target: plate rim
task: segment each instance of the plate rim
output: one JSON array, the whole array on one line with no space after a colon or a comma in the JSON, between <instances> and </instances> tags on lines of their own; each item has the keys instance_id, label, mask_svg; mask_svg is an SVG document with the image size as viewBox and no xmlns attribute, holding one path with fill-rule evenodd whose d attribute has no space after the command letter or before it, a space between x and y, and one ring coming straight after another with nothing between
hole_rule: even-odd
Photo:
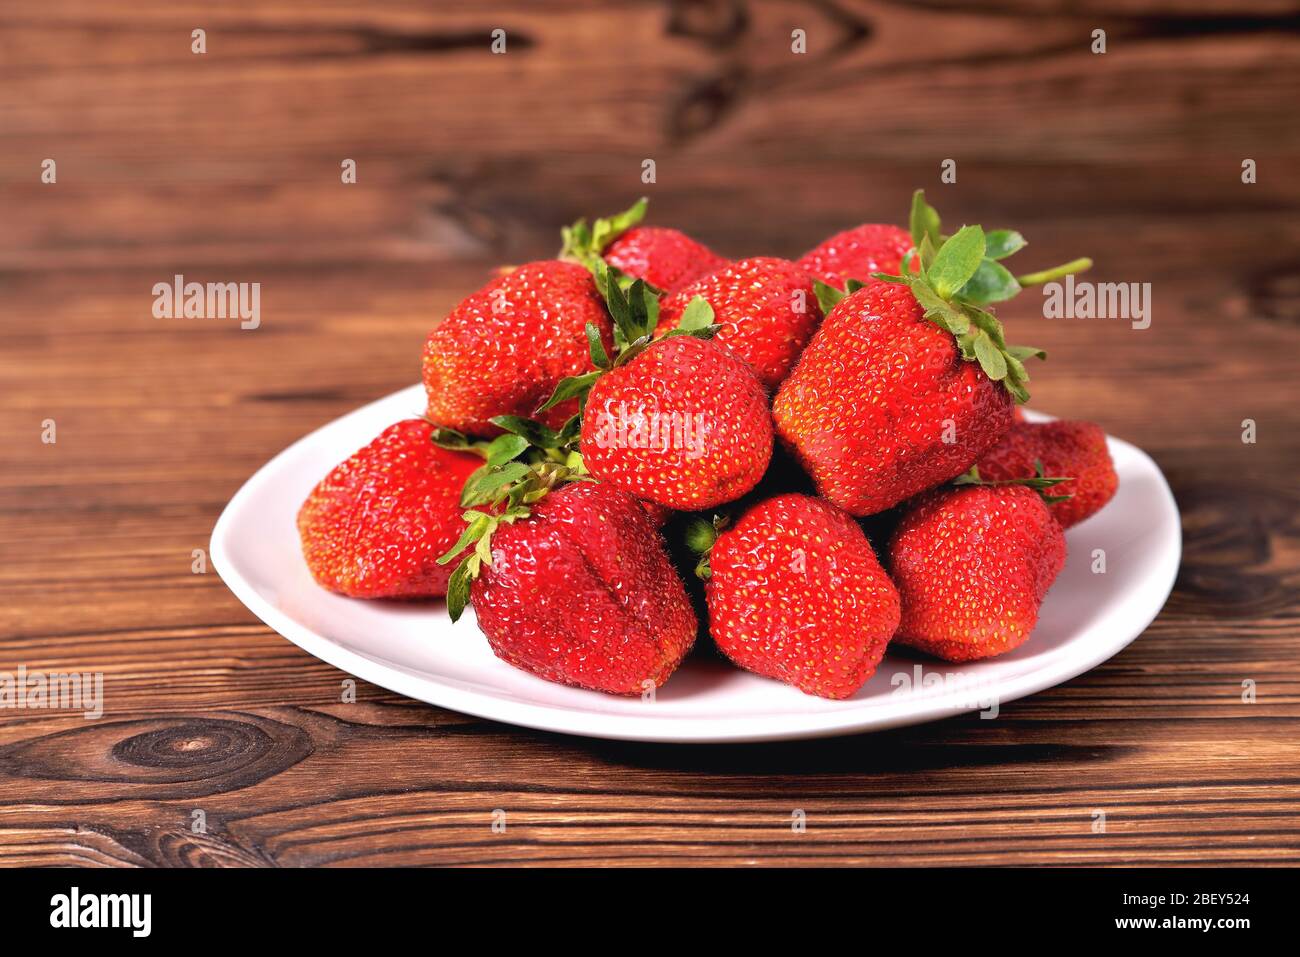
<instances>
[{"instance_id":1,"label":"plate rim","mask_svg":"<svg viewBox=\"0 0 1300 957\"><path fill-rule=\"evenodd\" d=\"M693 744L786 741L857 734L931 722L980 709L957 699L965 694L958 688L919 701L908 711L882 718L851 710L772 716L778 727L757 725L753 717L711 718L694 727L684 719L612 714L597 715L563 706L509 700L454 686L429 675L417 676L354 652L312 630L266 600L238 569L227 547L237 515L293 454L348 418L357 417L421 388L417 383L350 410L300 437L268 460L245 481L226 504L212 529L208 555L220 578L240 602L267 626L312 656L365 681L422 702L480 718L543 731L610 740ZM1146 631L1164 607L1176 581L1182 558L1181 514L1164 473L1144 449L1108 434L1108 442L1120 444L1145 461L1159 479L1159 489L1174 517L1172 559L1159 578L1159 597L1142 616L1145 620L1123 642L1105 644L1084 657L1068 657L998 681L998 706L1042 691L1089 672L1124 649ZM1047 421L1053 417L1031 412L1030 421ZM428 682L434 682L437 694L431 694Z\"/></svg>"}]
</instances>

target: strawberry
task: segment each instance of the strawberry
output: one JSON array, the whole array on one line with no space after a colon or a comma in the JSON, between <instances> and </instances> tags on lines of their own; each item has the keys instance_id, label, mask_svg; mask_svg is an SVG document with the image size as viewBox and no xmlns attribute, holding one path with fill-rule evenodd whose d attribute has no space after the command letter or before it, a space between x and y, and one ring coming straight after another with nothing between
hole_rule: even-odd
<instances>
[{"instance_id":1,"label":"strawberry","mask_svg":"<svg viewBox=\"0 0 1300 957\"><path fill-rule=\"evenodd\" d=\"M721 346L693 336L679 336L650 343L635 358L600 377L591 388L583 418L581 445L584 462L592 475L644 499L676 510L693 511L732 501L752 489L763 476L772 454L773 433L766 392L750 367Z\"/></svg>"},{"instance_id":2,"label":"strawberry","mask_svg":"<svg viewBox=\"0 0 1300 957\"><path fill-rule=\"evenodd\" d=\"M646 501L675 510L691 511L734 500L752 489L761 479L772 455L773 431L766 393L751 366L707 338L717 331L710 305L698 296L685 309L677 326L655 341L651 337L658 324L658 298L641 279L628 281L602 262L597 264L597 279L615 323L616 356L611 360L594 326L587 330L595 372L563 379L541 411L580 396L583 410L578 428L582 466L594 476ZM577 423L572 419L562 432L569 435Z\"/></svg>"},{"instance_id":3,"label":"strawberry","mask_svg":"<svg viewBox=\"0 0 1300 957\"><path fill-rule=\"evenodd\" d=\"M348 596L366 598L439 596L446 593L450 571L435 562L456 540L462 527L459 497L467 477L485 463L482 456L438 447L431 439L432 426L423 420L409 419L389 427L379 437L332 470L311 492L296 517L304 556L313 578L324 587Z\"/></svg>"},{"instance_id":4,"label":"strawberry","mask_svg":"<svg viewBox=\"0 0 1300 957\"><path fill-rule=\"evenodd\" d=\"M727 260L679 230L661 227L639 227L630 230L610 245L605 252L605 261L630 276L644 279L649 284L668 293L676 292L688 284L727 265Z\"/></svg>"},{"instance_id":5,"label":"strawberry","mask_svg":"<svg viewBox=\"0 0 1300 957\"><path fill-rule=\"evenodd\" d=\"M866 282L876 273L899 273L904 256L913 248L913 241L909 233L893 225L879 224L865 224L836 234L808 252L795 263L799 268L828 284L841 288L851 279Z\"/></svg>"},{"instance_id":6,"label":"strawberry","mask_svg":"<svg viewBox=\"0 0 1300 957\"><path fill-rule=\"evenodd\" d=\"M582 418L581 449L586 468L595 476L648 501L677 510L697 510L737 499L753 488L763 476L772 455L773 429L765 391L752 368L725 348L708 340L716 329L708 303L697 297L686 308L677 326L655 342L650 337L657 324L657 300L637 279L625 298L613 276L606 272L602 283L616 324L616 339L623 347L613 362L595 347L594 333L592 359L601 371L576 381L588 389ZM551 402L567 393L563 382Z\"/></svg>"},{"instance_id":7,"label":"strawberry","mask_svg":"<svg viewBox=\"0 0 1300 957\"><path fill-rule=\"evenodd\" d=\"M626 275L642 279L657 290L670 294L726 265L727 260L677 229L640 226L648 201L643 198L626 211L613 217L597 220L590 226L582 219L564 231L563 258L570 258L594 268L594 259L603 257L604 261Z\"/></svg>"},{"instance_id":8,"label":"strawberry","mask_svg":"<svg viewBox=\"0 0 1300 957\"><path fill-rule=\"evenodd\" d=\"M1021 360L1042 354L1040 350L1006 345L1001 326L986 304L1010 298L1021 286L998 261L1024 244L1017 234L967 226L951 237L940 237L938 218L919 191L912 211L917 252L906 257L902 275L876 275L885 282L847 283L847 296L818 282L817 289L827 316L774 399L773 414L779 436L792 450L825 497L856 516L872 515L960 474L977 461L1011 427L1013 403L1027 399L1028 374ZM1032 278L1043 282L1057 274L1050 270ZM1086 268L1086 261L1078 261L1060 269Z\"/></svg>"},{"instance_id":9,"label":"strawberry","mask_svg":"<svg viewBox=\"0 0 1300 957\"><path fill-rule=\"evenodd\" d=\"M875 514L967 470L1011 425L1013 397L976 365L963 359L953 335L926 320L922 306L905 286L875 282L844 298L830 313L775 398L773 412L778 434L812 477L821 495L858 517Z\"/></svg>"},{"instance_id":10,"label":"strawberry","mask_svg":"<svg viewBox=\"0 0 1300 957\"><path fill-rule=\"evenodd\" d=\"M698 625L683 584L668 559L663 544L649 516L635 498L608 484L577 480L549 489L569 476L567 469L541 466L510 486L500 515L469 511L466 532L443 560L474 542L474 550L455 571L447 603L454 619L459 617L466 600L472 601L480 627L496 655L509 664L549 681L617 694L640 694L664 684L692 646Z\"/></svg>"},{"instance_id":11,"label":"strawberry","mask_svg":"<svg viewBox=\"0 0 1300 957\"><path fill-rule=\"evenodd\" d=\"M909 504L889 545L889 568L903 605L897 641L949 661L971 661L1004 653L1021 645L1034 629L1042 599L1063 566L1066 554L1065 534L1035 489L1017 484L978 484L937 489Z\"/></svg>"},{"instance_id":12,"label":"strawberry","mask_svg":"<svg viewBox=\"0 0 1300 957\"><path fill-rule=\"evenodd\" d=\"M719 329L713 339L753 366L764 386L773 391L787 375L819 324L822 317L811 277L791 261L768 257L755 257L734 262L687 286L663 301L659 329L675 325L691 301L698 295L710 304Z\"/></svg>"},{"instance_id":13,"label":"strawberry","mask_svg":"<svg viewBox=\"0 0 1300 957\"><path fill-rule=\"evenodd\" d=\"M806 693L833 699L848 698L872 676L900 620L899 597L860 528L845 512L822 500L796 493L769 498L747 509L733 527L715 531L717 526L700 520L689 532L696 549L707 549L707 557L698 570L707 581L705 588L711 633L719 649L742 668L791 684Z\"/></svg>"},{"instance_id":14,"label":"strawberry","mask_svg":"<svg viewBox=\"0 0 1300 957\"><path fill-rule=\"evenodd\" d=\"M424 382L428 393L428 417L436 423L472 436L493 436L498 430L488 420L497 415L529 416L551 394L563 377L579 374L590 367L585 328L591 324L607 344L612 342L610 319L590 273L580 264L557 261L532 262L497 278L461 302L428 336L423 359ZM575 402L551 409L541 421L556 428L578 410Z\"/></svg>"},{"instance_id":15,"label":"strawberry","mask_svg":"<svg viewBox=\"0 0 1300 957\"><path fill-rule=\"evenodd\" d=\"M1099 511L1114 495L1118 486L1118 479L1108 450L1105 433L1093 422L1057 420L1049 422L1016 424L978 462L978 473L986 480L998 481L1029 478L1040 469L1051 475L1068 476L1072 479L1060 485L1059 492L1067 497L1048 506L1064 529L1075 525Z\"/></svg>"}]
</instances>

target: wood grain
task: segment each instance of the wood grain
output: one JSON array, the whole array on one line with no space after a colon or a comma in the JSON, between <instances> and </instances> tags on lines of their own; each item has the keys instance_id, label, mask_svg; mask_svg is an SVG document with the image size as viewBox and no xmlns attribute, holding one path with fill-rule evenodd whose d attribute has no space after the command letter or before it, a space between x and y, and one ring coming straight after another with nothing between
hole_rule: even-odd
<instances>
[{"instance_id":1,"label":"wood grain","mask_svg":"<svg viewBox=\"0 0 1300 957\"><path fill-rule=\"evenodd\" d=\"M0 863L105 865L634 864L1294 864L1300 861L1300 491L1300 423L1293 384L1300 329L1300 136L1289 118L1300 90L1296 7L1284 0L1045 3L751 2L651 3L186 3L49 0L0 10L0 669L103 671L107 713L95 722L61 711L0 710ZM896 219L917 184L953 219L1021 227L1032 241L1026 268L1092 253L1098 279L1153 283L1154 323L1044 321L1028 296L1004 313L1021 337L1053 353L1034 381L1034 407L1093 420L1150 451L1168 475L1184 515L1185 557L1173 597L1142 638L1090 674L1002 709L1002 714L846 739L763 746L677 747L590 741L515 729L425 706L361 683L356 704L341 703L343 674L305 655L253 619L213 574L190 571L223 504L256 467L293 439L362 403L414 382L427 329L496 264L552 254L559 224L650 192L655 220L682 226L727 254L792 254L858 220ZM263 327L152 318L150 287L177 271L193 279L263 283ZM491 56L486 34L506 28L511 52ZM958 184L939 185L938 162L958 159ZM1096 26L1108 30L1108 54L1087 52ZM808 30L809 53L788 52L793 28ZM194 27L208 30L208 54L188 52ZM339 183L339 162L357 159L357 185ZM1258 184L1240 183L1241 159L1258 161ZM57 184L38 181L45 157L58 160ZM658 182L640 183L642 159L656 159ZM1241 443L1245 418L1256 420L1258 442ZM47 418L57 421L57 444L39 439Z\"/></svg>"}]
</instances>

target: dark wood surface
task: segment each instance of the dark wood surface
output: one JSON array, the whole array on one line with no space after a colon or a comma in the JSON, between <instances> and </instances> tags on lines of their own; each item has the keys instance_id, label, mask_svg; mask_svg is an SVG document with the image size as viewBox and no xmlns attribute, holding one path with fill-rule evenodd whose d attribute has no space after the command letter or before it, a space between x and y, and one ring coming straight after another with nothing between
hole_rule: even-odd
<instances>
[{"instance_id":1,"label":"dark wood surface","mask_svg":"<svg viewBox=\"0 0 1300 957\"><path fill-rule=\"evenodd\" d=\"M1296 358L1300 348L1300 43L1294 2L1208 0L1044 2L501 3L43 2L0 7L0 670L103 671L107 713L96 722L62 711L0 710L0 864L340 865L431 863L1293 864L1300 860L1300 511ZM865 220L899 219L914 186L925 186L950 220L1019 226L1031 239L1026 268L1091 253L1099 280L1152 282L1155 314L1147 331L1113 321L1045 321L1029 297L1004 312L1020 337L1053 353L1034 380L1034 407L1093 420L1150 451L1170 479L1184 516L1185 562L1168 607L1136 643L1092 673L1004 708L996 721L962 718L894 732L815 742L730 747L631 745L531 732L454 714L363 684L356 704L340 702L342 675L260 625L215 576L190 572L223 504L256 467L299 435L416 379L423 335L496 264L551 254L559 224L651 194L654 220L684 227L725 253L795 255L832 231ZM196 281L262 282L262 328L151 317L151 286L179 272ZM939 185L939 162L958 160L958 184ZM509 53L489 54L488 33L506 28ZM788 52L793 28L809 31L807 55ZM207 29L208 54L189 52L193 28ZM1090 32L1107 29L1108 53L1089 53ZM358 161L358 183L339 183L342 159ZM39 182L42 159L57 160L57 184ZM1258 161L1258 183L1241 184L1242 159ZM658 182L640 184L642 159L656 159ZM57 444L41 443L42 420L57 421ZM1240 441L1246 418L1257 422L1258 442ZM806 833L790 829L794 809L807 813ZM491 830L493 810L507 811L505 833Z\"/></svg>"}]
</instances>

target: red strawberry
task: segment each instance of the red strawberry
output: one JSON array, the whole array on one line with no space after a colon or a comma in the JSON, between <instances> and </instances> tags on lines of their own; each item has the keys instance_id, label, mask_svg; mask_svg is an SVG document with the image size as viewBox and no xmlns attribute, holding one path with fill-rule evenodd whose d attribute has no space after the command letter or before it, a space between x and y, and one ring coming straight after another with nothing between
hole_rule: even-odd
<instances>
[{"instance_id":1,"label":"red strawberry","mask_svg":"<svg viewBox=\"0 0 1300 957\"><path fill-rule=\"evenodd\" d=\"M483 562L469 590L479 624L498 658L549 681L618 694L640 694L665 682L695 641L697 623L683 584L667 558L662 541L645 511L633 497L603 482L572 482L546 495L522 516L500 524L490 534L490 564Z\"/></svg>"},{"instance_id":2,"label":"red strawberry","mask_svg":"<svg viewBox=\"0 0 1300 957\"><path fill-rule=\"evenodd\" d=\"M1003 229L986 234L979 226L966 226L950 237L941 236L939 218L919 190L913 201L913 239L918 247L905 274L861 287L851 280L845 297L823 284L817 288L828 315L777 394L772 408L778 432L810 474L821 494L856 516L872 515L964 472L991 448L1012 423L1012 401L1026 401L1028 376L1022 361L1042 351L1007 345L1000 322L986 306L1017 294L1022 284L998 262L1025 244L1020 235ZM1084 259L1022 279L1040 283L1091 264Z\"/></svg>"},{"instance_id":3,"label":"red strawberry","mask_svg":"<svg viewBox=\"0 0 1300 957\"><path fill-rule=\"evenodd\" d=\"M842 288L850 278L864 282L870 281L873 273L899 273L904 255L913 247L913 240L907 232L893 225L879 224L865 224L836 234L808 252L795 263L798 267L815 277L837 288Z\"/></svg>"},{"instance_id":4,"label":"red strawberry","mask_svg":"<svg viewBox=\"0 0 1300 957\"><path fill-rule=\"evenodd\" d=\"M632 358L604 373L591 386L583 416L580 448L589 473L638 497L676 510L693 511L734 500L752 489L762 477L772 454L773 432L766 393L750 366L721 346L691 335L677 335L648 344Z\"/></svg>"},{"instance_id":5,"label":"red strawberry","mask_svg":"<svg viewBox=\"0 0 1300 957\"><path fill-rule=\"evenodd\" d=\"M1036 490L1020 485L971 485L937 489L909 505L889 545L889 567L902 600L902 617L896 640L949 661L968 661L1002 654L1022 644L1034 629L1043 597L1063 566L1067 550L1063 531Z\"/></svg>"},{"instance_id":6,"label":"red strawberry","mask_svg":"<svg viewBox=\"0 0 1300 957\"><path fill-rule=\"evenodd\" d=\"M524 265L494 280L461 302L427 338L423 364L424 380L428 394L428 415L434 422L472 436L493 436L500 431L488 420L497 415L529 416L550 396L561 379L590 369L585 327L591 323L609 346L612 342L610 319L590 273L576 262L544 261ZM575 401L552 408L540 420L556 428L578 410Z\"/></svg>"},{"instance_id":7,"label":"red strawberry","mask_svg":"<svg viewBox=\"0 0 1300 957\"><path fill-rule=\"evenodd\" d=\"M465 481L485 460L477 455L440 448L431 442L431 425L417 418L391 425L379 437L330 472L309 495L299 511L297 522L306 563L318 584L349 596L367 598L436 596L446 594L450 570L435 561L455 543L463 526L459 497Z\"/></svg>"},{"instance_id":8,"label":"red strawberry","mask_svg":"<svg viewBox=\"0 0 1300 957\"><path fill-rule=\"evenodd\" d=\"M953 334L926 319L923 309L907 286L874 282L848 296L832 309L777 395L772 408L777 430L826 498L858 517L877 513L965 471L1011 426L1013 398L976 364L963 359Z\"/></svg>"},{"instance_id":9,"label":"red strawberry","mask_svg":"<svg viewBox=\"0 0 1300 957\"><path fill-rule=\"evenodd\" d=\"M604 256L606 262L628 275L643 279L652 286L671 294L702 277L709 275L727 264L727 260L679 230L660 227L637 227L624 234L607 247Z\"/></svg>"},{"instance_id":10,"label":"red strawberry","mask_svg":"<svg viewBox=\"0 0 1300 957\"><path fill-rule=\"evenodd\" d=\"M575 259L594 270L598 259L603 257L605 263L633 278L639 278L665 293L674 293L686 285L721 268L728 261L681 231L669 228L640 226L648 201L643 198L627 210L612 217L599 219L589 226L584 219L563 231L564 248L561 257Z\"/></svg>"},{"instance_id":11,"label":"red strawberry","mask_svg":"<svg viewBox=\"0 0 1300 957\"><path fill-rule=\"evenodd\" d=\"M713 341L725 346L752 366L765 386L774 390L787 375L818 326L822 317L811 277L789 260L767 257L755 257L734 262L683 288L662 303L659 330L674 327L690 302L699 295L713 308L715 323L720 325Z\"/></svg>"},{"instance_id":12,"label":"red strawberry","mask_svg":"<svg viewBox=\"0 0 1300 957\"><path fill-rule=\"evenodd\" d=\"M1097 424L1080 421L1057 420L1049 422L1017 424L989 451L978 461L980 477L988 482L1030 478L1035 475L1039 464L1046 475L1071 477L1071 481L1062 483L1053 490L1054 495L1069 496L1048 506L1062 527L1068 528L1095 514L1112 498L1118 488L1118 479L1108 450L1105 433Z\"/></svg>"},{"instance_id":13,"label":"red strawberry","mask_svg":"<svg viewBox=\"0 0 1300 957\"><path fill-rule=\"evenodd\" d=\"M898 625L900 613L899 595L880 565L864 533L846 513L819 499L795 493L770 498L748 509L733 527L722 530L712 545L705 570L710 631L720 650L742 668L789 683L807 693L833 699L848 698L871 677Z\"/></svg>"}]
</instances>

